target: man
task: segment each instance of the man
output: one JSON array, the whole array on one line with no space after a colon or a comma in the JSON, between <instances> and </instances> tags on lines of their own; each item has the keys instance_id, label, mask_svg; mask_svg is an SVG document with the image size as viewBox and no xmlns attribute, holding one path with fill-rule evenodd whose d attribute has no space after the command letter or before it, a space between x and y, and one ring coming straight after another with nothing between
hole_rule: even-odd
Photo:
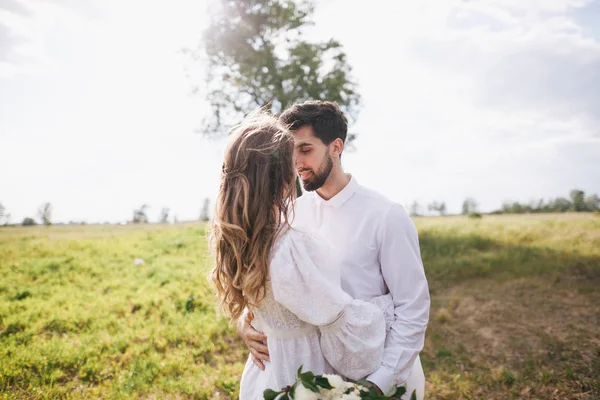
<instances>
[{"instance_id":1,"label":"man","mask_svg":"<svg viewBox=\"0 0 600 400\"><path fill-rule=\"evenodd\" d=\"M418 354L423 348L425 332L429 316L430 298L421 258L416 228L403 208L375 192L360 186L354 177L342 171L341 158L347 134L347 119L335 103L319 101L293 105L281 115L280 120L289 126L294 135L296 167L307 193L298 199L295 206L294 226L305 230L319 232L341 255L342 288L353 297L365 301L390 292L394 303L394 321L387 335L383 360L380 368L365 378L386 394L393 386L407 384L409 395L414 389L421 400L424 394L424 377ZM268 348L263 343L267 337L251 328L248 318L241 318L238 324L238 332L250 350L255 364L264 369L264 362L268 362Z\"/></svg>"}]
</instances>

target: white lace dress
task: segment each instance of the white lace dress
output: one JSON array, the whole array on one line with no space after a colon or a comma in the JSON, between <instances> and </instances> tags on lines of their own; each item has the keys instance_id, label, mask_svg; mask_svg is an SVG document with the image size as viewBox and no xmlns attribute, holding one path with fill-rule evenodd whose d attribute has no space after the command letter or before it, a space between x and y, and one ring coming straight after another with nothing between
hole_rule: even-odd
<instances>
[{"instance_id":1,"label":"white lace dress","mask_svg":"<svg viewBox=\"0 0 600 400\"><path fill-rule=\"evenodd\" d=\"M312 371L316 374L336 372L352 379L361 379L376 370L381 364L386 334L386 320L384 315L394 311L390 295L377 298L371 303L353 299L341 289L337 267L332 260L335 252L323 248L323 244L306 234L291 229L276 242L270 267L270 278L265 298L254 312L255 316L253 324L256 329L265 333L271 361L266 363L264 372L255 366L249 356L242 376L240 390L240 400L263 399L263 393L266 388L278 390L294 382L298 368L302 365L304 371Z\"/></svg>"}]
</instances>

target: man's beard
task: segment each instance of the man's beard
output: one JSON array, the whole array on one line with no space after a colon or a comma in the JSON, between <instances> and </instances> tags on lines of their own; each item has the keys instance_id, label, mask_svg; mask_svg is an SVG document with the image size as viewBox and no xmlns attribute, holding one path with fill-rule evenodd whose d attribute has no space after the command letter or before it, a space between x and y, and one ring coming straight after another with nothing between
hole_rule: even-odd
<instances>
[{"instance_id":1,"label":"man's beard","mask_svg":"<svg viewBox=\"0 0 600 400\"><path fill-rule=\"evenodd\" d=\"M334 166L333 159L328 153L326 158L321 165L318 171L310 171L313 173L313 177L302 181L304 189L307 191L312 191L316 190L320 188L324 185L328 178Z\"/></svg>"}]
</instances>

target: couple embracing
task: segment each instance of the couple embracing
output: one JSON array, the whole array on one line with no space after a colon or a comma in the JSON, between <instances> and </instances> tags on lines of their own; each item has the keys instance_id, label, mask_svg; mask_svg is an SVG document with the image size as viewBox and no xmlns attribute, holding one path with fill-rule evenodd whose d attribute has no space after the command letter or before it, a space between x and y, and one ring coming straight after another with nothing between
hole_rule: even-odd
<instances>
[{"instance_id":1,"label":"couple embracing","mask_svg":"<svg viewBox=\"0 0 600 400\"><path fill-rule=\"evenodd\" d=\"M347 118L334 102L313 101L292 106L276 118L261 112L254 113L233 129L224 159L220 186L210 239L216 262L212 275L222 307L237 323L238 333L251 351L240 382L240 399L262 399L264 389L280 389L294 383L298 368L318 374L338 374L349 380L367 379L382 393L388 393L394 386L407 385L407 394L416 390L418 399L423 399L425 380L419 357L429 317L430 297L420 253L417 230L403 207L358 183L354 177L343 170L341 160L347 134ZM296 199L298 174L306 191Z\"/></svg>"}]
</instances>

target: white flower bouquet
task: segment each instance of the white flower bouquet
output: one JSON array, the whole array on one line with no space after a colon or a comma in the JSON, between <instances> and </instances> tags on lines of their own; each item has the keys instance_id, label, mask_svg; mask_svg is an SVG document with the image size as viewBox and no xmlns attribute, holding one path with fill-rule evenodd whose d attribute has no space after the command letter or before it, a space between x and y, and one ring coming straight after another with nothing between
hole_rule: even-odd
<instances>
[{"instance_id":1,"label":"white flower bouquet","mask_svg":"<svg viewBox=\"0 0 600 400\"><path fill-rule=\"evenodd\" d=\"M316 375L309 371L302 373L302 365L298 370L296 382L292 385L278 391L270 389L265 390L263 394L265 400L351 400L367 399L374 400L400 399L406 392L406 388L402 386L395 388L393 392L388 395L381 395L373 385L366 381L351 382L345 381L339 376L330 374ZM411 400L416 400L416 392L412 392Z\"/></svg>"}]
</instances>

